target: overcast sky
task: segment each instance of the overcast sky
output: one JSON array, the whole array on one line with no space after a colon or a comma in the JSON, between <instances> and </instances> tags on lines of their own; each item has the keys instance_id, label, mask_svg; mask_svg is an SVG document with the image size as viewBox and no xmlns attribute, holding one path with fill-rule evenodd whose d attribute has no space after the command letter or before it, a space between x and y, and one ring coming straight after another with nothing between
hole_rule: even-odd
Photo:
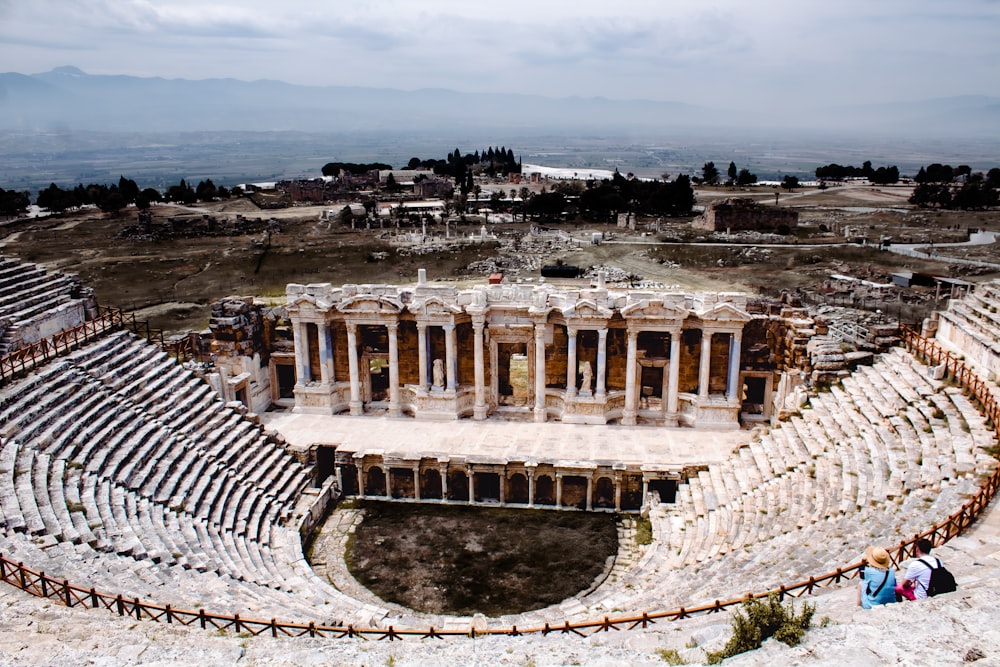
<instances>
[{"instance_id":1,"label":"overcast sky","mask_svg":"<svg viewBox=\"0 0 1000 667\"><path fill-rule=\"evenodd\" d=\"M0 0L0 71L35 73L70 64L90 73L197 79L227 77L249 80L264 78L313 85L356 85L405 89L444 88L463 91L684 101L736 109L792 109L820 104L866 104L958 95L996 95L1000 87L1000 0L845 0L815 1L545 0L354 0L349 2L312 0Z\"/></svg>"}]
</instances>

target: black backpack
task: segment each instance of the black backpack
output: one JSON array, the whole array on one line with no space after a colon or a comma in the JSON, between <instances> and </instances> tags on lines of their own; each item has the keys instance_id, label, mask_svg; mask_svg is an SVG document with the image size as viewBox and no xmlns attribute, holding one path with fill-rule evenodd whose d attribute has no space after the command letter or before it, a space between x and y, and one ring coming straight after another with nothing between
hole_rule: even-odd
<instances>
[{"instance_id":1,"label":"black backpack","mask_svg":"<svg viewBox=\"0 0 1000 667\"><path fill-rule=\"evenodd\" d=\"M954 576L941 563L939 559L934 559L938 562L936 568L922 558L918 559L931 570L931 574L929 584L927 588L927 596L932 597L940 594L953 592L957 590L957 585Z\"/></svg>"}]
</instances>

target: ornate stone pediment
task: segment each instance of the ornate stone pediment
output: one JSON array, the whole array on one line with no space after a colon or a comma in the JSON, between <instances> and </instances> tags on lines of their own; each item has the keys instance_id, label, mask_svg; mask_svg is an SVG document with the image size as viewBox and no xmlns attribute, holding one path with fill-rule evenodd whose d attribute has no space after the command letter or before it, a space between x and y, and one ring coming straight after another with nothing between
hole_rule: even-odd
<instances>
[{"instance_id":1,"label":"ornate stone pediment","mask_svg":"<svg viewBox=\"0 0 1000 667\"><path fill-rule=\"evenodd\" d=\"M686 308L657 299L643 299L630 304L621 310L622 314L626 319L649 319L682 321L688 316L689 312Z\"/></svg>"},{"instance_id":2,"label":"ornate stone pediment","mask_svg":"<svg viewBox=\"0 0 1000 667\"><path fill-rule=\"evenodd\" d=\"M347 299L339 304L338 308L342 313L359 314L398 314L403 310L403 306L401 302L397 300L386 296L370 295L360 295Z\"/></svg>"},{"instance_id":3,"label":"ornate stone pediment","mask_svg":"<svg viewBox=\"0 0 1000 667\"><path fill-rule=\"evenodd\" d=\"M729 303L724 302L716 305L709 309L697 312L698 317L704 321L722 323L730 322L735 323L745 323L752 320L752 316Z\"/></svg>"},{"instance_id":4,"label":"ornate stone pediment","mask_svg":"<svg viewBox=\"0 0 1000 667\"><path fill-rule=\"evenodd\" d=\"M327 313L331 308L331 304L324 300L308 294L301 294L296 296L287 303L286 309L289 314L298 314L314 312L319 313Z\"/></svg>"},{"instance_id":5,"label":"ornate stone pediment","mask_svg":"<svg viewBox=\"0 0 1000 667\"><path fill-rule=\"evenodd\" d=\"M606 307L599 305L590 299L578 301L571 305L561 309L561 313L567 320L574 319L608 319L612 317L613 311Z\"/></svg>"},{"instance_id":6,"label":"ornate stone pediment","mask_svg":"<svg viewBox=\"0 0 1000 667\"><path fill-rule=\"evenodd\" d=\"M412 303L406 308L412 313L417 315L433 317L434 316L453 316L462 312L462 308L457 305L448 303L438 297L432 297Z\"/></svg>"}]
</instances>

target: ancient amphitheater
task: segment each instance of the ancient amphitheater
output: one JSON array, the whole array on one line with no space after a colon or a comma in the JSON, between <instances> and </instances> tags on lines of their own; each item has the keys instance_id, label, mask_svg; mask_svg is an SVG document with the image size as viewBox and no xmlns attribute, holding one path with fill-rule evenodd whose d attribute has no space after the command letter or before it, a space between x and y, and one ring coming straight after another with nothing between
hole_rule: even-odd
<instances>
[{"instance_id":1,"label":"ancient amphitheater","mask_svg":"<svg viewBox=\"0 0 1000 667\"><path fill-rule=\"evenodd\" d=\"M996 489L996 378L1000 370L1000 283L987 283L952 303L923 333L902 331L903 344L861 361L850 371L819 368L823 328L798 309L749 303L743 296L616 292L600 285L575 292L536 287L518 296L498 287L443 293L427 287L289 286L292 338L281 345L240 327L260 321L245 300L213 313L215 368L195 372L132 331L122 313L101 309L75 279L6 257L0 260L0 324L3 328L0 397L0 578L0 655L9 663L103 664L663 664L656 650L675 647L689 663L724 643L728 604L775 589L790 597L812 593L831 624L815 631L799 654L771 646L735 661L785 662L794 657L876 663L889 657L869 647L955 663L963 640L1000 652L995 617L1000 523L986 506ZM619 557L599 585L556 606L506 618L463 618L420 614L337 588L312 572L302 542L342 494L429 501L648 513L655 537L646 547L623 531ZM271 401L294 408L288 415L376 423L464 418L462 427L504 428L506 418L519 428L574 428L575 439L602 443L600 457L511 452L476 459L477 452L381 443L337 449L296 446L254 414ZM959 579L960 592L922 603L948 621L919 633L950 632L957 645L944 638L906 653L906 610L887 608L860 616L852 606L857 564L865 545L883 544L902 562L915 535L930 532ZM699 465L622 453L603 442L667 438L675 431L710 439L736 433L736 441ZM879 627L901 635L898 644L870 639ZM820 392L801 383L811 377L830 385Z\"/></svg>"}]
</instances>

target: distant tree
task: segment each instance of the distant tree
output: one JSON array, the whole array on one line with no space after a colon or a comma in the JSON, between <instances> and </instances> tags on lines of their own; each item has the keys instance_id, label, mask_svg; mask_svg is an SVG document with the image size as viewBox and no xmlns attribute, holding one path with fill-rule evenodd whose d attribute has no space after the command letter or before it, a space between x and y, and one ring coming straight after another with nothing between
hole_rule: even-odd
<instances>
[{"instance_id":1,"label":"distant tree","mask_svg":"<svg viewBox=\"0 0 1000 667\"><path fill-rule=\"evenodd\" d=\"M735 183L738 173L735 163L731 161L728 168L727 173L730 184Z\"/></svg>"},{"instance_id":2,"label":"distant tree","mask_svg":"<svg viewBox=\"0 0 1000 667\"><path fill-rule=\"evenodd\" d=\"M194 203L197 199L197 195L192 187L182 178L178 185L169 187L164 197L164 200L187 205Z\"/></svg>"},{"instance_id":3,"label":"distant tree","mask_svg":"<svg viewBox=\"0 0 1000 667\"><path fill-rule=\"evenodd\" d=\"M7 216L15 215L27 209L30 204L30 192L17 192L13 190L8 191L0 188L0 214Z\"/></svg>"},{"instance_id":4,"label":"distant tree","mask_svg":"<svg viewBox=\"0 0 1000 667\"><path fill-rule=\"evenodd\" d=\"M500 207L503 197L502 191L493 191L490 195L490 206L491 210L495 213L499 211Z\"/></svg>"},{"instance_id":5,"label":"distant tree","mask_svg":"<svg viewBox=\"0 0 1000 667\"><path fill-rule=\"evenodd\" d=\"M875 184L891 184L899 182L899 169L895 166L889 167L880 167L869 175L869 180Z\"/></svg>"},{"instance_id":6,"label":"distant tree","mask_svg":"<svg viewBox=\"0 0 1000 667\"><path fill-rule=\"evenodd\" d=\"M389 173L387 177L385 187L384 186L385 191L390 193L399 191L401 188L397 182L393 174Z\"/></svg>"},{"instance_id":7,"label":"distant tree","mask_svg":"<svg viewBox=\"0 0 1000 667\"><path fill-rule=\"evenodd\" d=\"M135 203L137 207L142 210L145 210L149 208L153 202L159 202L163 200L160 192L153 188L146 188L136 195Z\"/></svg>"},{"instance_id":8,"label":"distant tree","mask_svg":"<svg viewBox=\"0 0 1000 667\"><path fill-rule=\"evenodd\" d=\"M970 165L960 165L954 169L954 175L955 178L963 177L967 180L972 175L972 171Z\"/></svg>"},{"instance_id":9,"label":"distant tree","mask_svg":"<svg viewBox=\"0 0 1000 667\"><path fill-rule=\"evenodd\" d=\"M79 205L77 198L72 191L67 191L62 189L53 182L49 187L44 189L39 192L36 200L38 206L52 212L62 212L69 208Z\"/></svg>"},{"instance_id":10,"label":"distant tree","mask_svg":"<svg viewBox=\"0 0 1000 667\"><path fill-rule=\"evenodd\" d=\"M566 201L565 196L560 192L547 192L537 194L530 200L529 209L532 219L553 219L559 217L565 208Z\"/></svg>"},{"instance_id":11,"label":"distant tree","mask_svg":"<svg viewBox=\"0 0 1000 667\"><path fill-rule=\"evenodd\" d=\"M119 191L116 186L112 186L112 188L102 199L98 204L100 210L106 213L116 213L126 206L126 201Z\"/></svg>"},{"instance_id":12,"label":"distant tree","mask_svg":"<svg viewBox=\"0 0 1000 667\"><path fill-rule=\"evenodd\" d=\"M412 157L404 168L406 170L414 170L421 166L422 162L420 158L416 157Z\"/></svg>"},{"instance_id":13,"label":"distant tree","mask_svg":"<svg viewBox=\"0 0 1000 667\"><path fill-rule=\"evenodd\" d=\"M195 192L198 200L207 202L215 200L217 196L217 189L211 179L207 179L204 181L200 181L196 187Z\"/></svg>"},{"instance_id":14,"label":"distant tree","mask_svg":"<svg viewBox=\"0 0 1000 667\"><path fill-rule=\"evenodd\" d=\"M748 169L744 168L739 171L736 181L737 186L743 186L750 185L757 182L758 179L756 175L751 173Z\"/></svg>"},{"instance_id":15,"label":"distant tree","mask_svg":"<svg viewBox=\"0 0 1000 667\"><path fill-rule=\"evenodd\" d=\"M127 179L123 176L120 176L118 187L119 192L126 204L132 204L134 203L139 192L138 186L134 180Z\"/></svg>"},{"instance_id":16,"label":"distant tree","mask_svg":"<svg viewBox=\"0 0 1000 667\"><path fill-rule=\"evenodd\" d=\"M720 178L719 172L715 165L712 161L704 163L702 171L703 173L702 178L702 182L708 185L714 185L718 183Z\"/></svg>"}]
</instances>

